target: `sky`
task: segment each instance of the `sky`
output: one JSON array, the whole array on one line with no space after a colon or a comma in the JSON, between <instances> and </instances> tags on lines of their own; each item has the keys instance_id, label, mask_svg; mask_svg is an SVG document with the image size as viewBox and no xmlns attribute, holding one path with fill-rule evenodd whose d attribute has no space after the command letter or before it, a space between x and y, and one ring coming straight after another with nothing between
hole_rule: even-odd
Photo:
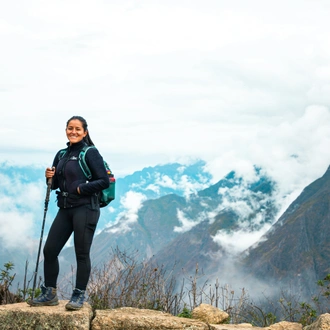
<instances>
[{"instance_id":1,"label":"sky","mask_svg":"<svg viewBox=\"0 0 330 330\"><path fill-rule=\"evenodd\" d=\"M0 139L0 161L15 165L50 166L56 152L66 145L65 124L72 115L81 115L87 120L91 138L118 178L146 167L173 162L185 164L201 159L206 161L205 170L211 173L215 183L233 169L246 177L253 174L253 165L262 166L279 184L282 195L289 194L294 198L307 185L324 174L330 164L330 19L330 2L325 0L296 0L286 1L242 0L224 1L218 0L88 1L82 0L30 1L16 0L0 4L0 98L1 116Z\"/></svg>"}]
</instances>

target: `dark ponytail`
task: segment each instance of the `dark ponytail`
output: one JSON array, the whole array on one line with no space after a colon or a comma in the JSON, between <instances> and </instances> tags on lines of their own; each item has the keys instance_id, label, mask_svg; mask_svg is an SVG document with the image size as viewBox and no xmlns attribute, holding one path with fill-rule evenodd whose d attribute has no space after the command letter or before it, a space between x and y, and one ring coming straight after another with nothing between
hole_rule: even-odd
<instances>
[{"instance_id":1,"label":"dark ponytail","mask_svg":"<svg viewBox=\"0 0 330 330\"><path fill-rule=\"evenodd\" d=\"M83 140L85 141L87 145L92 146L94 146L94 144L90 137L88 129L87 121L82 117L80 116L72 116L67 122L67 126L68 126L70 121L73 120L79 120L82 124L83 128L86 133L87 130L87 135L85 136Z\"/></svg>"}]
</instances>

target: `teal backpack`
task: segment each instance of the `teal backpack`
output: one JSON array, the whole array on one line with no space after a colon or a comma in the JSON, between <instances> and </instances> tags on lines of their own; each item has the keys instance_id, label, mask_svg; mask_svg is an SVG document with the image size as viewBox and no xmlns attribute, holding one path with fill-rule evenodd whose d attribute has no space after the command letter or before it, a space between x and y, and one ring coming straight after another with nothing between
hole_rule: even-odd
<instances>
[{"instance_id":1,"label":"teal backpack","mask_svg":"<svg viewBox=\"0 0 330 330\"><path fill-rule=\"evenodd\" d=\"M109 183L110 181L109 187L101 191L100 198L100 206L101 208L107 206L111 201L115 199L115 185L116 181L114 175L111 170L107 162L103 161L106 170L109 178ZM93 148L95 147L93 146L85 146L81 151L79 155L78 161L81 168L84 174L88 180L92 180L92 175L89 168L88 167L85 159L85 155L88 149ZM66 152L66 149L60 150L59 159L63 157Z\"/></svg>"}]
</instances>

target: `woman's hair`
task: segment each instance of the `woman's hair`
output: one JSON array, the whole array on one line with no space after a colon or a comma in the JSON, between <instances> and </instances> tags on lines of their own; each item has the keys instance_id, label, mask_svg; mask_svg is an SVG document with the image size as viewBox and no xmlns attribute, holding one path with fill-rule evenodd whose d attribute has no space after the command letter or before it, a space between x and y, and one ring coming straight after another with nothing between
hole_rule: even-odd
<instances>
[{"instance_id":1,"label":"woman's hair","mask_svg":"<svg viewBox=\"0 0 330 330\"><path fill-rule=\"evenodd\" d=\"M88 129L88 125L86 120L83 117L79 116L73 116L67 121L67 125L65 126L68 126L70 121L73 120L79 120L82 124L84 131L87 131L87 135L82 139L90 146L94 146L94 144L90 137Z\"/></svg>"}]
</instances>

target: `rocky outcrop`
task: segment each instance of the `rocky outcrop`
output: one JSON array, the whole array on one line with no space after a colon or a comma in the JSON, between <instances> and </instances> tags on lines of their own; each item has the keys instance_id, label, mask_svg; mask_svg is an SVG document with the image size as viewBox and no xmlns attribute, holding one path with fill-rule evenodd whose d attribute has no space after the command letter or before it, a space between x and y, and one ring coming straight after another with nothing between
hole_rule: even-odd
<instances>
[{"instance_id":1,"label":"rocky outcrop","mask_svg":"<svg viewBox=\"0 0 330 330\"><path fill-rule=\"evenodd\" d=\"M265 330L302 330L303 328L301 324L292 322L283 321L278 323L277 323L270 326L266 328L263 329Z\"/></svg>"},{"instance_id":2,"label":"rocky outcrop","mask_svg":"<svg viewBox=\"0 0 330 330\"><path fill-rule=\"evenodd\" d=\"M89 304L85 303L82 309L78 311L72 312L66 310L65 305L68 301L61 300L58 306L40 307L31 307L25 302L21 303L4 305L0 305L0 324L1 330L45 330L49 329L58 330L89 330L91 321L93 316L93 312L91 307Z\"/></svg>"},{"instance_id":3,"label":"rocky outcrop","mask_svg":"<svg viewBox=\"0 0 330 330\"><path fill-rule=\"evenodd\" d=\"M159 330L163 329L188 330L208 330L212 329L206 323L196 320L173 316L170 314L158 311L150 310L143 310L127 307L121 308L110 310L96 310L95 318L93 319L91 329L94 330L101 330L105 329L110 330L121 330L125 329L134 330Z\"/></svg>"},{"instance_id":4,"label":"rocky outcrop","mask_svg":"<svg viewBox=\"0 0 330 330\"><path fill-rule=\"evenodd\" d=\"M127 307L105 310L97 310L93 313L91 306L85 303L82 309L78 311L68 311L64 308L67 301L60 301L59 306L43 307L31 307L25 303L20 303L4 305L0 305L0 326L1 330L45 330L49 329L56 330L143 330L159 330L163 329L172 330L218 330L295 330L330 330L330 314L323 314L311 325L303 327L300 323L287 322L283 321L264 328L260 327L254 327L250 324L218 324L212 323L221 320L217 317L221 315L225 316L225 313L220 310L216 310L211 306L202 306L198 309L193 311L194 318L202 316L203 320L177 317L160 311L140 309ZM202 309L203 313L199 313Z\"/></svg>"}]
</instances>

